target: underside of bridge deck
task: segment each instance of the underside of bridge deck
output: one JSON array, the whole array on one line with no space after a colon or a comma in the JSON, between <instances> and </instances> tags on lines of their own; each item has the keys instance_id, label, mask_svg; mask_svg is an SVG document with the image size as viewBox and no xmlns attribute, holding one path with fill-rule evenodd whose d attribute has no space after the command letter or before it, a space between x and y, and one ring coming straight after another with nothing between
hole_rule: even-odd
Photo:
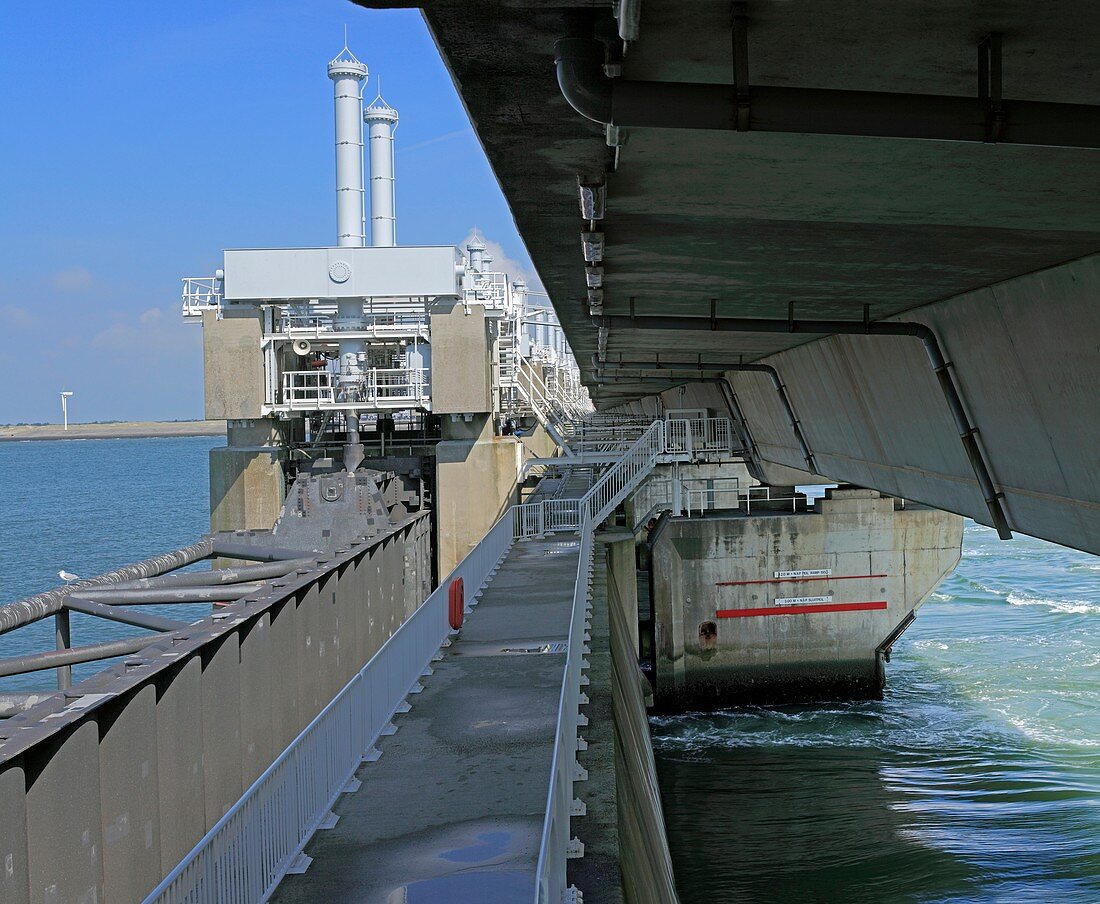
<instances>
[{"instance_id":1,"label":"underside of bridge deck","mask_svg":"<svg viewBox=\"0 0 1100 904\"><path fill-rule=\"evenodd\" d=\"M703 375L658 368L660 362L708 362L707 377L726 376L736 393L764 476L789 481L792 469L877 488L994 523L998 506L1009 528L1100 552L1100 408L1093 399L1100 372L1100 315L1093 299L1100 287L1100 46L1100 10L1076 3L849 0L745 3L623 0L619 22L609 1L420 0L432 30L600 408L635 402ZM849 336L864 320L924 323L938 336L966 417L962 430L918 341L898 336ZM780 372L803 435L764 377L727 370L729 364L766 361ZM597 233L603 246L598 292L586 280L581 232ZM851 321L850 330L777 329L776 321ZM959 434L969 430L995 491L989 494ZM583 220L577 183L603 186ZM693 394L716 409L726 404L713 384ZM567 102L555 70L555 43L559 46ZM359 0L364 6L408 6L407 1Z\"/></svg>"}]
</instances>

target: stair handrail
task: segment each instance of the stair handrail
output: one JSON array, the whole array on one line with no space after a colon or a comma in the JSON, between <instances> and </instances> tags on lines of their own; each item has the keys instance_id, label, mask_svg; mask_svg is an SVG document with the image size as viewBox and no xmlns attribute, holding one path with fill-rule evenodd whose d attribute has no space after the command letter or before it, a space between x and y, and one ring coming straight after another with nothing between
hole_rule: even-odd
<instances>
[{"instance_id":1,"label":"stair handrail","mask_svg":"<svg viewBox=\"0 0 1100 904\"><path fill-rule=\"evenodd\" d=\"M611 468L605 471L593 486L581 499L579 506L582 521L587 520L594 528L604 521L617 506L629 496L652 470L665 448L665 421L656 419Z\"/></svg>"}]
</instances>

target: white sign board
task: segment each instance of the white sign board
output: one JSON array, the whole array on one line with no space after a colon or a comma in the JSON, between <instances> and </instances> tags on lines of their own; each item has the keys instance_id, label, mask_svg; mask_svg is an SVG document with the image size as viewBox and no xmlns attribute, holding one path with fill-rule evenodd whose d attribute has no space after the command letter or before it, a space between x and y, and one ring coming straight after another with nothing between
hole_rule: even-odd
<instances>
[{"instance_id":1,"label":"white sign board","mask_svg":"<svg viewBox=\"0 0 1100 904\"><path fill-rule=\"evenodd\" d=\"M816 570L808 570L780 571L774 572L774 577L778 579L813 577L827 577L832 575L832 569L818 569Z\"/></svg>"},{"instance_id":2,"label":"white sign board","mask_svg":"<svg viewBox=\"0 0 1100 904\"><path fill-rule=\"evenodd\" d=\"M816 597L786 598L778 598L774 599L774 604L778 606L788 606L814 604L830 603L834 600L832 596L818 596Z\"/></svg>"}]
</instances>

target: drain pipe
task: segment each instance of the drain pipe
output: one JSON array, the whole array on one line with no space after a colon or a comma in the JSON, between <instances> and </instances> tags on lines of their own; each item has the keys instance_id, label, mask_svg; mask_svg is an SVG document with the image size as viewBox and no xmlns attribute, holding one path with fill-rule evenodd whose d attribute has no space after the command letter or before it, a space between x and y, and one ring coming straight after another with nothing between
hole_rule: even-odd
<instances>
[{"instance_id":1,"label":"drain pipe","mask_svg":"<svg viewBox=\"0 0 1100 904\"><path fill-rule=\"evenodd\" d=\"M990 515L992 523L1001 539L1012 539L1012 534L1001 503L1004 494L996 489L983 452L977 441L978 429L970 421L951 373L952 365L946 360L935 332L923 323L913 322L870 321L866 305L863 321L823 320L796 320L791 303L787 320L716 317L716 303L712 301L710 318L655 316L607 316L600 318L601 325L607 328L709 332L788 333L824 336L835 335L855 335L911 337L921 341L950 411Z\"/></svg>"},{"instance_id":2,"label":"drain pipe","mask_svg":"<svg viewBox=\"0 0 1100 904\"><path fill-rule=\"evenodd\" d=\"M1100 106L999 99L992 106L988 97L947 96L731 84L643 81L607 77L604 72L606 45L594 38L574 37L559 39L554 46L557 77L563 96L578 113L594 122L623 128L642 127L749 131L1004 143L1038 146L1100 148Z\"/></svg>"}]
</instances>

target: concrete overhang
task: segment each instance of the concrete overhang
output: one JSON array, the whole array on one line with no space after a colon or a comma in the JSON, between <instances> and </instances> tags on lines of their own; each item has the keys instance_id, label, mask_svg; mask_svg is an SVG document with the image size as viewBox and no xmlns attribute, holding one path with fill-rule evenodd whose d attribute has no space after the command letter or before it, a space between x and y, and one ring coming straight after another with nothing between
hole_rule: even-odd
<instances>
[{"instance_id":1,"label":"concrete overhang","mask_svg":"<svg viewBox=\"0 0 1100 904\"><path fill-rule=\"evenodd\" d=\"M679 383L705 406L722 407L718 386L697 387L659 369L598 367L594 362L709 363L765 363L781 376L788 399L760 373L725 371L764 478L777 483L814 463L817 474L875 489L1095 552L1100 551L1100 417L1095 391L1100 379L1100 51L1100 7L1077 3L856 0L643 1L636 40L621 41L611 1L422 0L423 11L599 408L635 404ZM934 369L913 336L859 335L858 324L900 319L935 335L948 364ZM589 294L581 233L603 232L599 293ZM584 219L578 187L604 184L604 216ZM845 328L816 334L776 323L841 322ZM568 102L555 72L555 43L561 52ZM410 2L355 0L368 7L411 6Z\"/></svg>"},{"instance_id":2,"label":"concrete overhang","mask_svg":"<svg viewBox=\"0 0 1100 904\"><path fill-rule=\"evenodd\" d=\"M554 43L569 34L606 39L609 56L625 80L726 85L734 92L733 23L730 2L644 0L638 39L625 46L617 38L611 3L423 0L424 15L459 90L597 401L652 393L650 386L617 392L591 381L590 356L598 347L596 324L589 313L581 250L577 179L607 180L603 313L709 317L713 298L720 316L784 318L792 301L800 318L862 318L865 304L876 320L1100 250L1100 150L826 135L657 128L625 129L618 149L608 147L604 127L581 116L564 100L554 73ZM1100 105L1100 10L1077 3L911 3L797 0L747 3L747 69L751 85L976 98L979 42L990 32L1003 34L1003 97L1029 101ZM753 360L813 339L773 334L711 337L705 329L693 334L617 329L607 335L607 354L716 353ZM419 5L385 0L358 0L370 8Z\"/></svg>"}]
</instances>

